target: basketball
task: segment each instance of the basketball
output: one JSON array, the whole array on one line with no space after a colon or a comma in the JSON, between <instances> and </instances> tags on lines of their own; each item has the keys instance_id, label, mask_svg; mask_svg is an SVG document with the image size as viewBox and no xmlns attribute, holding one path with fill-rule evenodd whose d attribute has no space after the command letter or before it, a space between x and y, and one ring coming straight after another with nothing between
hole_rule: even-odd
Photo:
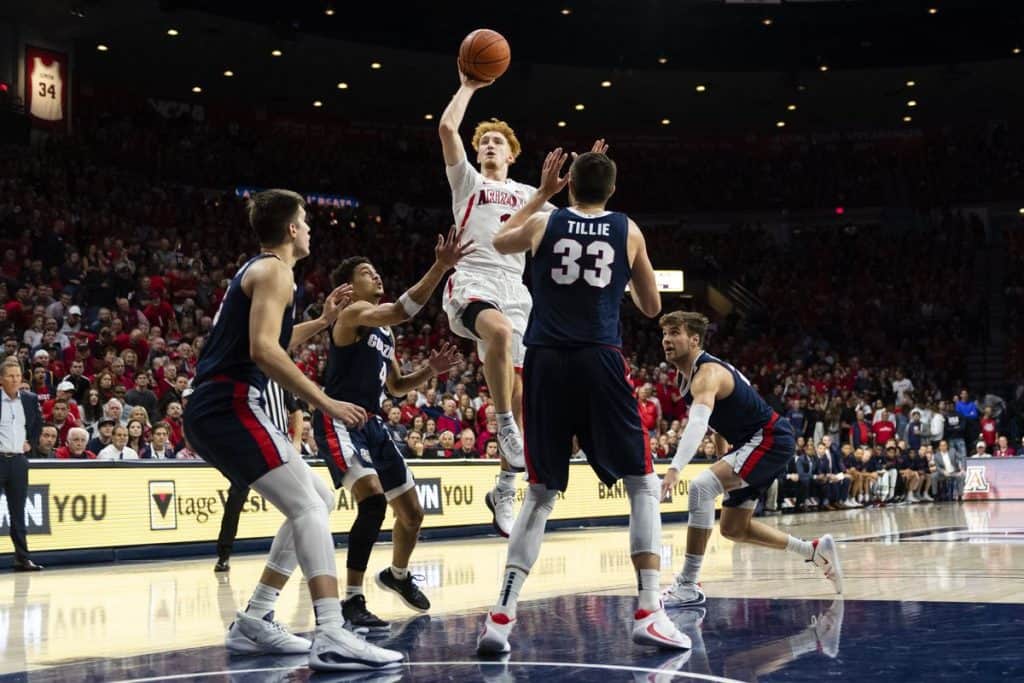
<instances>
[{"instance_id":1,"label":"basketball","mask_svg":"<svg viewBox=\"0 0 1024 683\"><path fill-rule=\"evenodd\" d=\"M460 69L471 79L482 81L491 81L501 76L508 68L510 61L510 48L508 42L501 34L489 29L477 29L467 35L460 46L458 61Z\"/></svg>"}]
</instances>

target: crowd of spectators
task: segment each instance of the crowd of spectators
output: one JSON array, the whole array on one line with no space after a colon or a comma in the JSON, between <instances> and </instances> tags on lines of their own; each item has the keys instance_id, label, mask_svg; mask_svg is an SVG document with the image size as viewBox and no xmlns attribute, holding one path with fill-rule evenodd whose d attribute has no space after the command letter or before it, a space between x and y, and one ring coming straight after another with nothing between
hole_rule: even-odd
<instances>
[{"instance_id":1,"label":"crowd of spectators","mask_svg":"<svg viewBox=\"0 0 1024 683\"><path fill-rule=\"evenodd\" d=\"M296 134L262 136L237 125L226 130L184 119L95 115L71 138L6 149L0 160L0 320L3 354L21 359L28 388L40 395L48 426L33 456L65 458L195 458L182 436L181 417L189 380L229 278L257 247L243 220L242 201L224 189L236 183L287 184L314 191L342 186L392 204L376 210L310 207L314 254L300 265L297 317L308 320L319 316L330 270L343 255L367 254L384 277L387 292L404 291L430 263L433 230L414 229L392 203L399 197L448 199L434 139L370 132L346 143L344 159L330 137L295 148ZM887 409L908 451L921 452L908 428L915 408L931 419L964 383L964 350L984 326L984 292L975 287L962 244L983 239L975 218L949 212L917 219L916 226L892 232L877 226L792 229L784 235L752 224L724 233L688 232L685 228L649 230L648 244L657 268L691 264L710 273L730 271L763 302L763 310L717 318L709 348L738 365L781 414L788 414L813 451L829 436L834 447L885 449L888 440L873 429ZM411 458L496 458L494 411L473 346L463 343L465 358L454 372L381 406L390 430ZM670 368L662 361L658 327L625 305L623 340L653 454L671 457L687 416ZM451 335L436 296L414 322L395 329L399 363L409 371ZM987 453L1003 454L1021 441L1024 406L983 399L995 422L977 425ZM315 382L323 376L327 338L320 334L294 353L297 366ZM625 144L619 164L648 170L662 161L636 157ZM306 456L317 456L307 419L294 436ZM859 411L868 419L870 435L851 442ZM326 166L352 176L313 175ZM913 390L896 393L893 385L907 380Z\"/></svg>"}]
</instances>

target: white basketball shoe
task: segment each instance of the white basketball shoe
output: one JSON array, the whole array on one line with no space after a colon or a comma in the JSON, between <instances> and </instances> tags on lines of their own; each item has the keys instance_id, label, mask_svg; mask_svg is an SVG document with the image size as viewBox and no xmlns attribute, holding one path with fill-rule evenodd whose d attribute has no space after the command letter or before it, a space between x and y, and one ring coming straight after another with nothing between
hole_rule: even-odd
<instances>
[{"instance_id":1,"label":"white basketball shoe","mask_svg":"<svg viewBox=\"0 0 1024 683\"><path fill-rule=\"evenodd\" d=\"M674 583L662 593L662 599L663 603L666 608L681 608L694 607L702 605L706 602L706 597L702 589L699 584L684 582L681 578L677 577Z\"/></svg>"},{"instance_id":2,"label":"white basketball shoe","mask_svg":"<svg viewBox=\"0 0 1024 683\"><path fill-rule=\"evenodd\" d=\"M679 630L676 626L668 617L664 608L662 607L655 611L637 610L634 616L632 635L632 642L643 645L651 645L662 648L675 649L691 649L692 645L690 638Z\"/></svg>"},{"instance_id":3,"label":"white basketball shoe","mask_svg":"<svg viewBox=\"0 0 1024 683\"><path fill-rule=\"evenodd\" d=\"M403 653L372 645L357 635L345 630L340 624L336 627L319 627L315 633L309 656L309 668L316 671L369 671L384 670L400 666L404 657Z\"/></svg>"},{"instance_id":4,"label":"white basketball shoe","mask_svg":"<svg viewBox=\"0 0 1024 683\"><path fill-rule=\"evenodd\" d=\"M515 491L502 491L495 487L485 495L485 503L492 513L493 517L493 525L496 531L505 538L509 538L515 519L514 505L515 497Z\"/></svg>"},{"instance_id":5,"label":"white basketball shoe","mask_svg":"<svg viewBox=\"0 0 1024 683\"><path fill-rule=\"evenodd\" d=\"M524 444L522 435L517 425L513 423L511 427L500 428L497 436L500 452L505 459L512 467L520 470L525 468Z\"/></svg>"},{"instance_id":6,"label":"white basketball shoe","mask_svg":"<svg viewBox=\"0 0 1024 683\"><path fill-rule=\"evenodd\" d=\"M478 638L477 647L477 652L482 655L498 655L510 652L511 648L508 639L510 633L515 624L516 620L502 613L495 614L490 612L486 616L482 632Z\"/></svg>"},{"instance_id":7,"label":"white basketball shoe","mask_svg":"<svg viewBox=\"0 0 1024 683\"><path fill-rule=\"evenodd\" d=\"M834 539L829 533L813 542L814 548L814 553L809 561L822 570L825 576L834 586L837 594L841 594L843 587L843 575L836 545Z\"/></svg>"},{"instance_id":8,"label":"white basketball shoe","mask_svg":"<svg viewBox=\"0 0 1024 683\"><path fill-rule=\"evenodd\" d=\"M269 612L263 619L239 611L236 615L235 621L230 625L225 640L226 649L232 654L262 654L275 655L304 654L310 651L311 643L308 639L291 634L283 625L274 620L274 611Z\"/></svg>"}]
</instances>

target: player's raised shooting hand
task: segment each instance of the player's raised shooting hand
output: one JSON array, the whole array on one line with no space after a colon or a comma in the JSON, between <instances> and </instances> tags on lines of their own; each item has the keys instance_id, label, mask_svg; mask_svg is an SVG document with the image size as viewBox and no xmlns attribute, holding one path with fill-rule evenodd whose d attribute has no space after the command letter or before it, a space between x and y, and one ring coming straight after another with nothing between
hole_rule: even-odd
<instances>
[{"instance_id":1,"label":"player's raised shooting hand","mask_svg":"<svg viewBox=\"0 0 1024 683\"><path fill-rule=\"evenodd\" d=\"M661 492L661 500L666 500L670 492L678 482L679 476L679 472L677 469L670 467L666 472L662 479Z\"/></svg>"},{"instance_id":2,"label":"player's raised shooting hand","mask_svg":"<svg viewBox=\"0 0 1024 683\"><path fill-rule=\"evenodd\" d=\"M495 80L483 81L473 79L463 72L461 65L458 70L461 85L469 89L474 91L493 84Z\"/></svg>"},{"instance_id":3,"label":"player's raised shooting hand","mask_svg":"<svg viewBox=\"0 0 1024 683\"><path fill-rule=\"evenodd\" d=\"M435 376L441 375L451 371L462 361L462 355L455 345L446 342L440 349L436 349L432 351L428 360L428 364L431 368Z\"/></svg>"},{"instance_id":4,"label":"player's raised shooting hand","mask_svg":"<svg viewBox=\"0 0 1024 683\"><path fill-rule=\"evenodd\" d=\"M567 173L563 178L559 176L568 156L560 147L548 153L543 164L540 185L537 191L548 200L557 194L568 185L569 177Z\"/></svg>"},{"instance_id":5,"label":"player's raised shooting hand","mask_svg":"<svg viewBox=\"0 0 1024 683\"><path fill-rule=\"evenodd\" d=\"M351 403L332 399L328 399L324 406L324 411L334 418L340 419L347 427L354 428L360 428L365 425L367 418L367 412L361 407Z\"/></svg>"},{"instance_id":6,"label":"player's raised shooting hand","mask_svg":"<svg viewBox=\"0 0 1024 683\"><path fill-rule=\"evenodd\" d=\"M447 270L454 267L461 258L475 251L473 239L466 242L461 241L463 231L458 229L453 224L447 236L438 235L435 251L435 261Z\"/></svg>"},{"instance_id":7,"label":"player's raised shooting hand","mask_svg":"<svg viewBox=\"0 0 1024 683\"><path fill-rule=\"evenodd\" d=\"M322 320L329 325L334 323L337 319L341 311L351 302L353 289L351 284L343 284L332 291L325 299L321 316Z\"/></svg>"}]
</instances>

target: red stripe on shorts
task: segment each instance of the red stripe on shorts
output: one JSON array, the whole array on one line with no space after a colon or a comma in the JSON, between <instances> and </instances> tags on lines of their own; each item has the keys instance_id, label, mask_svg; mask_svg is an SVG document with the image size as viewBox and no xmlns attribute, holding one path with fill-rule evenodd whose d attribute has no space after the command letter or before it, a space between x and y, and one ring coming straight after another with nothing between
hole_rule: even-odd
<instances>
[{"instance_id":1,"label":"red stripe on shorts","mask_svg":"<svg viewBox=\"0 0 1024 683\"><path fill-rule=\"evenodd\" d=\"M347 472L347 467L341 445L333 424L332 418L326 413L322 413L325 435L332 459L342 472Z\"/></svg>"},{"instance_id":2,"label":"red stripe on shorts","mask_svg":"<svg viewBox=\"0 0 1024 683\"><path fill-rule=\"evenodd\" d=\"M233 396L233 409L236 415L255 440L264 459L270 469L276 468L283 463L268 429L258 420L249 403L249 384L236 381Z\"/></svg>"},{"instance_id":3,"label":"red stripe on shorts","mask_svg":"<svg viewBox=\"0 0 1024 683\"><path fill-rule=\"evenodd\" d=\"M751 454L746 460L739 473L740 478L745 480L753 470L764 455L772 449L774 438L774 427L779 417L777 413L773 413L772 417L763 429L763 438L761 443Z\"/></svg>"}]
</instances>

